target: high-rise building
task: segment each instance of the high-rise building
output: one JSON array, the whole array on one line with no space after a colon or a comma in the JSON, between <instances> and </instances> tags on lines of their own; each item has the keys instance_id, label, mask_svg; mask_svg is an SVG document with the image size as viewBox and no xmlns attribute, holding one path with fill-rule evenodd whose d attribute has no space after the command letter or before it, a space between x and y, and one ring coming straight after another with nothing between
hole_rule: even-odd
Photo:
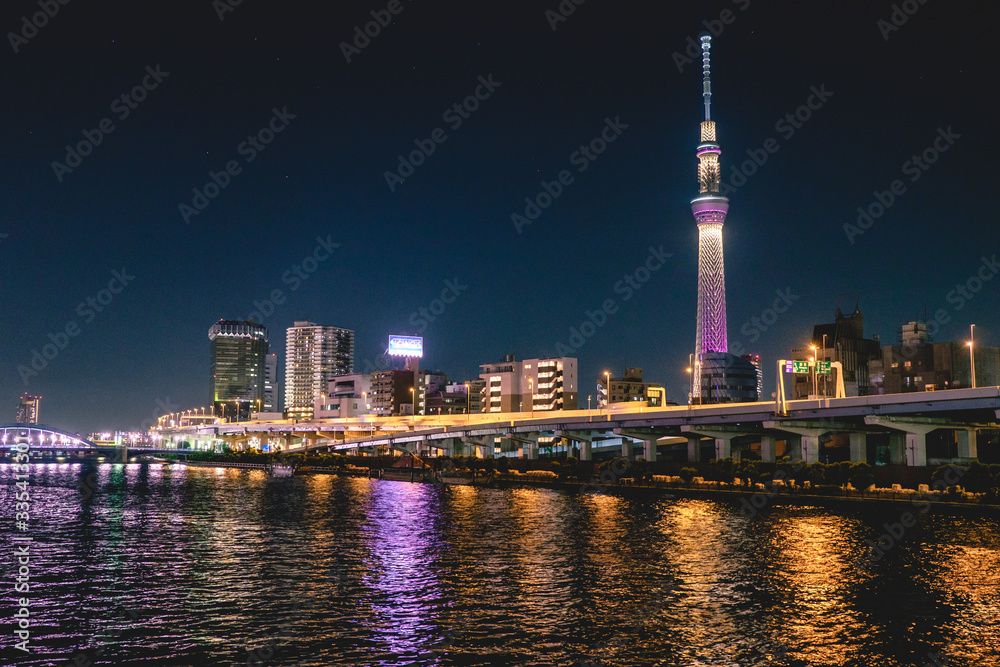
<instances>
[{"instance_id":1,"label":"high-rise building","mask_svg":"<svg viewBox=\"0 0 1000 667\"><path fill-rule=\"evenodd\" d=\"M498 363L480 365L483 371L480 375L485 384L482 393L482 412L522 412L560 410L572 410L577 408L578 394L577 359L567 357L543 359L532 359L516 362L513 355L506 355L505 359Z\"/></svg>"},{"instance_id":2,"label":"high-rise building","mask_svg":"<svg viewBox=\"0 0 1000 667\"><path fill-rule=\"evenodd\" d=\"M332 326L320 326L312 322L296 322L286 332L285 386L285 412L289 419L312 419L315 400L326 391L328 381L335 376L353 373L354 345L354 331Z\"/></svg>"},{"instance_id":3,"label":"high-rise building","mask_svg":"<svg viewBox=\"0 0 1000 667\"><path fill-rule=\"evenodd\" d=\"M211 398L214 414L226 420L237 421L249 420L251 412L261 412L265 397L265 365L268 349L267 331L265 327L252 321L236 321L220 320L209 329L211 368Z\"/></svg>"},{"instance_id":4,"label":"high-rise building","mask_svg":"<svg viewBox=\"0 0 1000 667\"><path fill-rule=\"evenodd\" d=\"M16 410L15 423L22 424L39 424L40 401L42 397L25 393L21 397Z\"/></svg>"},{"instance_id":5,"label":"high-rise building","mask_svg":"<svg viewBox=\"0 0 1000 667\"><path fill-rule=\"evenodd\" d=\"M704 120L701 124L701 141L697 148L699 195L690 203L699 231L699 255L696 342L692 365L691 403L756 401L758 397L757 390L756 370L750 362L728 353L723 245L723 228L729 209L729 199L721 194L720 146L717 142L716 126L711 117L711 35L701 36L703 63L703 80Z\"/></svg>"},{"instance_id":6,"label":"high-rise building","mask_svg":"<svg viewBox=\"0 0 1000 667\"><path fill-rule=\"evenodd\" d=\"M263 411L269 413L274 412L280 404L279 402L277 374L277 358L276 353L267 353L265 360L265 375L264 406Z\"/></svg>"}]
</instances>

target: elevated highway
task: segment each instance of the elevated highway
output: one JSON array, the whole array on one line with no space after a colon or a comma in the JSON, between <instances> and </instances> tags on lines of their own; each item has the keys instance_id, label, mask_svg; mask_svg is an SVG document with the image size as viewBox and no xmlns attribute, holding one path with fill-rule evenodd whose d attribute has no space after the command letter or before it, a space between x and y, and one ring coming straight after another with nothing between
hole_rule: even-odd
<instances>
[{"instance_id":1,"label":"elevated highway","mask_svg":"<svg viewBox=\"0 0 1000 667\"><path fill-rule=\"evenodd\" d=\"M927 435L945 430L952 445L947 460L966 460L978 457L978 436L982 431L1000 428L1000 387L888 395L754 403L651 407L644 403L612 404L611 409L380 418L371 416L351 419L230 423L157 430L167 448L187 441L200 449L224 443L235 448L266 447L292 452L315 450L369 453L383 450L537 457L540 450L575 452L585 461L597 450L619 448L622 454L633 458L638 446L647 460L656 460L659 448L686 449L688 460L759 455L762 461L774 461L779 454L810 463L819 461L823 450L835 443L850 449L850 461L871 459L870 440L889 453L887 463L920 466L928 465Z\"/></svg>"}]
</instances>

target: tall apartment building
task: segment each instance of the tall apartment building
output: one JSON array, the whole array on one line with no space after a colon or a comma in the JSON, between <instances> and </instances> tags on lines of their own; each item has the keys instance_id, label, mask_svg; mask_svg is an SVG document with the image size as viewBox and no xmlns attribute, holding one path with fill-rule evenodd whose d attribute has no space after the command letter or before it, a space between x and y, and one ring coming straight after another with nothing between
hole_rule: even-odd
<instances>
[{"instance_id":1,"label":"tall apartment building","mask_svg":"<svg viewBox=\"0 0 1000 667\"><path fill-rule=\"evenodd\" d=\"M876 365L872 377L875 393L890 394L972 387L970 352L966 342L933 342L924 322L909 322L901 327L897 345L882 347L881 364ZM975 354L976 386L996 386L1000 380L1000 348L976 345Z\"/></svg>"},{"instance_id":2,"label":"tall apartment building","mask_svg":"<svg viewBox=\"0 0 1000 667\"><path fill-rule=\"evenodd\" d=\"M483 395L486 385L486 380L479 378L463 383L468 385L468 406L470 414L483 413Z\"/></svg>"},{"instance_id":3,"label":"tall apartment building","mask_svg":"<svg viewBox=\"0 0 1000 667\"><path fill-rule=\"evenodd\" d=\"M371 377L371 412L376 415L385 417L406 414L412 414L413 399L413 372L409 370L388 369L372 372Z\"/></svg>"},{"instance_id":4,"label":"tall apartment building","mask_svg":"<svg viewBox=\"0 0 1000 667\"><path fill-rule=\"evenodd\" d=\"M659 390L652 396L648 396L649 388L663 389L661 385L657 383L644 382L642 368L636 367L627 367L623 376L619 378L602 375L597 382L598 406L605 406L609 403L617 403L635 401L648 401L650 405L659 405L661 398ZM610 385L610 401L608 397L608 389L606 385Z\"/></svg>"},{"instance_id":5,"label":"tall apartment building","mask_svg":"<svg viewBox=\"0 0 1000 667\"><path fill-rule=\"evenodd\" d=\"M210 389L214 415L233 421L244 421L250 419L250 413L263 411L265 396L265 369L268 350L267 330L263 325L248 321L237 321L219 320L209 329L211 368L211 384Z\"/></svg>"},{"instance_id":6,"label":"tall apartment building","mask_svg":"<svg viewBox=\"0 0 1000 667\"><path fill-rule=\"evenodd\" d=\"M335 376L353 373L354 345L354 332L343 328L318 325L312 322L296 322L286 333L285 385L284 394L286 416L290 419L309 419L313 417L315 400L326 391L328 381Z\"/></svg>"},{"instance_id":7,"label":"tall apartment building","mask_svg":"<svg viewBox=\"0 0 1000 667\"><path fill-rule=\"evenodd\" d=\"M41 396L30 395L26 393L21 396L16 410L15 423L22 424L38 424L39 420L40 404Z\"/></svg>"},{"instance_id":8,"label":"tall apartment building","mask_svg":"<svg viewBox=\"0 0 1000 667\"><path fill-rule=\"evenodd\" d=\"M530 359L519 362L515 361L513 355L507 355L502 362L481 365L482 371L480 377L485 383L482 393L482 412L518 412L562 410L577 409L578 391L577 360L573 358Z\"/></svg>"}]
</instances>

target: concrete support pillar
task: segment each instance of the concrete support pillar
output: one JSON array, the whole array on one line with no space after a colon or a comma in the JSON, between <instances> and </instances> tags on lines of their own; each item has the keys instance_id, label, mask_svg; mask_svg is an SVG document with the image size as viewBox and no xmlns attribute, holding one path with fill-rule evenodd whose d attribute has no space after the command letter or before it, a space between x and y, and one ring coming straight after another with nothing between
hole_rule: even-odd
<instances>
[{"instance_id":1,"label":"concrete support pillar","mask_svg":"<svg viewBox=\"0 0 1000 667\"><path fill-rule=\"evenodd\" d=\"M905 452L905 435L900 432L890 432L889 437L889 446L890 464L895 465L905 465L906 461Z\"/></svg>"},{"instance_id":2,"label":"concrete support pillar","mask_svg":"<svg viewBox=\"0 0 1000 667\"><path fill-rule=\"evenodd\" d=\"M926 433L908 433L905 434L906 442L906 465L911 466L927 466L926 445Z\"/></svg>"},{"instance_id":3,"label":"concrete support pillar","mask_svg":"<svg viewBox=\"0 0 1000 667\"><path fill-rule=\"evenodd\" d=\"M803 435L801 438L801 460L807 464L817 463L819 460L819 435Z\"/></svg>"},{"instance_id":4,"label":"concrete support pillar","mask_svg":"<svg viewBox=\"0 0 1000 667\"><path fill-rule=\"evenodd\" d=\"M694 435L687 436L688 462L697 462L701 461L701 440L700 436Z\"/></svg>"},{"instance_id":5,"label":"concrete support pillar","mask_svg":"<svg viewBox=\"0 0 1000 667\"><path fill-rule=\"evenodd\" d=\"M655 462L657 459L657 451L656 447L657 443L656 439L643 440L644 450L644 458L650 462Z\"/></svg>"},{"instance_id":6,"label":"concrete support pillar","mask_svg":"<svg viewBox=\"0 0 1000 667\"><path fill-rule=\"evenodd\" d=\"M867 434L863 432L853 432L849 434L850 452L850 460L852 463L861 462L867 462Z\"/></svg>"},{"instance_id":7,"label":"concrete support pillar","mask_svg":"<svg viewBox=\"0 0 1000 667\"><path fill-rule=\"evenodd\" d=\"M715 459L723 459L731 457L731 445L732 437L717 437L715 440Z\"/></svg>"},{"instance_id":8,"label":"concrete support pillar","mask_svg":"<svg viewBox=\"0 0 1000 667\"><path fill-rule=\"evenodd\" d=\"M775 463L775 458L776 436L765 436L767 435L761 437L761 457L762 463Z\"/></svg>"},{"instance_id":9,"label":"concrete support pillar","mask_svg":"<svg viewBox=\"0 0 1000 667\"><path fill-rule=\"evenodd\" d=\"M522 458L527 459L537 459L537 443L528 441L521 441L522 454Z\"/></svg>"},{"instance_id":10,"label":"concrete support pillar","mask_svg":"<svg viewBox=\"0 0 1000 667\"><path fill-rule=\"evenodd\" d=\"M798 462L802 460L802 437L797 435L793 435L786 438L786 454L790 456L790 460L794 462Z\"/></svg>"},{"instance_id":11,"label":"concrete support pillar","mask_svg":"<svg viewBox=\"0 0 1000 667\"><path fill-rule=\"evenodd\" d=\"M580 461L587 461L592 460L591 449L591 442L582 440L578 442L580 451Z\"/></svg>"},{"instance_id":12,"label":"concrete support pillar","mask_svg":"<svg viewBox=\"0 0 1000 667\"><path fill-rule=\"evenodd\" d=\"M974 459L978 458L977 443L977 432L975 429L957 430L958 458Z\"/></svg>"},{"instance_id":13,"label":"concrete support pillar","mask_svg":"<svg viewBox=\"0 0 1000 667\"><path fill-rule=\"evenodd\" d=\"M622 436L621 443L621 456L630 460L634 460L634 446L632 441L628 438Z\"/></svg>"}]
</instances>

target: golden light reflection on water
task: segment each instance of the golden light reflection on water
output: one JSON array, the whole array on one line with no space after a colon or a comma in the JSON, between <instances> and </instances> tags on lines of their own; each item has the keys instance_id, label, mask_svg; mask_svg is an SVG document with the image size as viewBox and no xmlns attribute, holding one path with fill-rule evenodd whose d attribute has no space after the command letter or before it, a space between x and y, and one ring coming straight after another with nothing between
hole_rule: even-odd
<instances>
[{"instance_id":1,"label":"golden light reflection on water","mask_svg":"<svg viewBox=\"0 0 1000 667\"><path fill-rule=\"evenodd\" d=\"M841 664L848 659L850 649L842 642L844 631L862 627L865 621L856 608L844 583L853 579L856 566L852 557L852 541L846 537L852 532L854 520L812 508L796 508L788 511L775 530L776 553L780 554L780 561L773 564L784 598L794 606L795 613L787 618L785 629L798 643L809 647L807 658L823 664Z\"/></svg>"},{"instance_id":2,"label":"golden light reflection on water","mask_svg":"<svg viewBox=\"0 0 1000 667\"><path fill-rule=\"evenodd\" d=\"M511 545L514 549L512 556L514 566L510 570L510 583L514 589L505 593L514 597L521 608L519 620L527 630L538 631L564 619L572 602L567 584L572 575L567 551L563 546L573 539L567 532L570 521L565 495L554 491L534 489L514 489L509 491L509 510L514 526Z\"/></svg>"}]
</instances>

